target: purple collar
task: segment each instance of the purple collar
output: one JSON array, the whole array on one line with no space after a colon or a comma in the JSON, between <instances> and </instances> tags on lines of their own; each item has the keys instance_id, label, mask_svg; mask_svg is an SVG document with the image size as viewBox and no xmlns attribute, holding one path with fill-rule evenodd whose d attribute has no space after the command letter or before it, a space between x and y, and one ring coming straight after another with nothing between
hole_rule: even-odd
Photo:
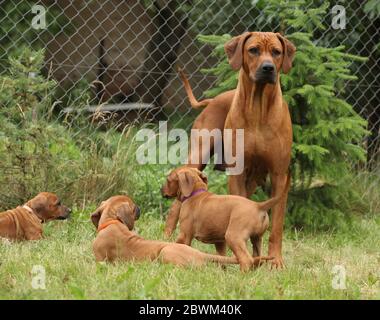
<instances>
[{"instance_id":1,"label":"purple collar","mask_svg":"<svg viewBox=\"0 0 380 320\"><path fill-rule=\"evenodd\" d=\"M185 196L181 198L181 202L183 203L184 202L190 198L200 193L206 192L208 190L204 189L198 189L194 191L188 196Z\"/></svg>"}]
</instances>

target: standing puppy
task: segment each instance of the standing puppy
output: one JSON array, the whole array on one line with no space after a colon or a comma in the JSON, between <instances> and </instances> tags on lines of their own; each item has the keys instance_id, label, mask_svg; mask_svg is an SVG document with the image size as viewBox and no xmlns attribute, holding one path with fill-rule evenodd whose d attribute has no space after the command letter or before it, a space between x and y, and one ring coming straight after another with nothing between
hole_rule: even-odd
<instances>
[{"instance_id":1,"label":"standing puppy","mask_svg":"<svg viewBox=\"0 0 380 320\"><path fill-rule=\"evenodd\" d=\"M71 210L62 204L58 197L54 193L42 192L22 206L17 207L17 208L0 213L0 237L6 238L12 240L37 240L41 238L43 230L42 223L56 219L60 220L68 218Z\"/></svg>"},{"instance_id":2,"label":"standing puppy","mask_svg":"<svg viewBox=\"0 0 380 320\"><path fill-rule=\"evenodd\" d=\"M196 109L203 107L205 107L199 115L195 119L192 126L192 130L207 130L211 132L213 130L219 130L223 133L226 118L231 105L232 100L235 94L235 90L224 92L211 99L205 99L201 101L197 101L192 91L189 81L183 71L179 68L179 73L184 85L191 106ZM210 140L208 145L209 149L203 147L203 141L201 140L193 145L192 143L192 139L190 139L190 146L188 156L188 167L196 168L202 171L210 159L216 151L214 146L219 143L223 142L216 139L222 139L223 134L220 136L211 136ZM167 237L170 237L176 227L178 221L180 209L180 202L175 199L168 213L164 232ZM213 169L224 171L224 164L216 164ZM218 154L218 159L223 159L223 154ZM195 162L193 162L193 154L198 154L195 158Z\"/></svg>"},{"instance_id":3,"label":"standing puppy","mask_svg":"<svg viewBox=\"0 0 380 320\"><path fill-rule=\"evenodd\" d=\"M193 238L206 243L214 244L218 253L225 256L226 242L232 250L239 262L242 271L246 271L258 264L260 260L269 260L269 257L261 257L261 247L262 237L269 225L269 220L267 212L270 208L280 201L281 196L259 203L250 200L239 196L227 195L216 195L207 191L207 177L200 171L194 168L182 167L170 173L165 184L162 189L163 196L171 198L175 197L182 203L179 217L180 225L180 232L176 243L183 243L190 246ZM246 244L248 239L252 241L253 255L249 254Z\"/></svg>"},{"instance_id":4,"label":"standing puppy","mask_svg":"<svg viewBox=\"0 0 380 320\"><path fill-rule=\"evenodd\" d=\"M125 260L135 260L139 261L144 260L158 260L165 263L169 263L181 266L200 266L209 262L237 264L236 258L217 256L218 255L207 254L183 244L163 242L164 241L146 240L131 231L134 226L134 221L140 216L140 210L129 197L120 195L112 197L102 203L98 209L91 216L91 220L97 228L98 234L93 244L93 250L97 261L114 261L118 259Z\"/></svg>"},{"instance_id":5,"label":"standing puppy","mask_svg":"<svg viewBox=\"0 0 380 320\"><path fill-rule=\"evenodd\" d=\"M270 178L272 187L272 198L281 195L287 183L288 170L291 157L292 135L292 125L287 103L283 98L280 83L280 71L286 74L290 71L296 48L290 41L278 33L264 32L248 32L233 38L225 44L225 51L232 69L239 71L238 83L230 109L225 122L225 130L231 130L233 138L237 129L244 129L244 171L238 175L228 175L228 189L230 194L238 195L249 198L254 192L258 185L263 185L268 174ZM272 209L272 226L269 241L269 255L275 257L271 264L275 267L283 267L282 250L282 237L287 199L287 190L286 193ZM232 154L236 154L236 142L234 138L232 141L224 141L224 148Z\"/></svg>"}]
</instances>

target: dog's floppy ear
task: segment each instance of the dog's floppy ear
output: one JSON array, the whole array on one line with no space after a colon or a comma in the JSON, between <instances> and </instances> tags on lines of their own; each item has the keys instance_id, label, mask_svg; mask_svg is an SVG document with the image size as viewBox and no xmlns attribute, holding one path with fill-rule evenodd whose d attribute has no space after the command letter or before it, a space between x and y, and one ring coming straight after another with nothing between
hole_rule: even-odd
<instances>
[{"instance_id":1,"label":"dog's floppy ear","mask_svg":"<svg viewBox=\"0 0 380 320\"><path fill-rule=\"evenodd\" d=\"M198 170L200 178L201 178L206 185L208 184L208 179L207 177L202 171Z\"/></svg>"},{"instance_id":2,"label":"dog's floppy ear","mask_svg":"<svg viewBox=\"0 0 380 320\"><path fill-rule=\"evenodd\" d=\"M282 71L286 74L289 72L292 67L292 63L295 55L296 49L296 48L293 43L279 33L275 33L281 42L282 43L284 55L282 65Z\"/></svg>"},{"instance_id":3,"label":"dog's floppy ear","mask_svg":"<svg viewBox=\"0 0 380 320\"><path fill-rule=\"evenodd\" d=\"M132 219L133 213L133 212L129 203L125 202L121 203L116 209L115 214L116 212L116 217L124 224L130 229L128 230L133 230L134 224L133 217Z\"/></svg>"},{"instance_id":4,"label":"dog's floppy ear","mask_svg":"<svg viewBox=\"0 0 380 320\"><path fill-rule=\"evenodd\" d=\"M228 60L230 65L233 70L238 70L241 68L243 61L243 50L245 42L251 35L251 32L246 32L242 34L242 35L234 37L225 44L224 47L225 53L227 54Z\"/></svg>"},{"instance_id":5,"label":"dog's floppy ear","mask_svg":"<svg viewBox=\"0 0 380 320\"><path fill-rule=\"evenodd\" d=\"M29 206L36 212L40 214L49 209L47 205L48 203L47 198L45 195L39 194L31 200L26 203Z\"/></svg>"},{"instance_id":6,"label":"dog's floppy ear","mask_svg":"<svg viewBox=\"0 0 380 320\"><path fill-rule=\"evenodd\" d=\"M104 208L105 201L104 200L96 210L95 212L91 214L91 220L95 227L98 228L99 223L102 213L102 212Z\"/></svg>"},{"instance_id":7,"label":"dog's floppy ear","mask_svg":"<svg viewBox=\"0 0 380 320\"><path fill-rule=\"evenodd\" d=\"M95 227L98 228L99 222L101 215L101 210L99 207L95 212L91 214L91 220Z\"/></svg>"},{"instance_id":8,"label":"dog's floppy ear","mask_svg":"<svg viewBox=\"0 0 380 320\"><path fill-rule=\"evenodd\" d=\"M178 181L180 190L183 196L188 197L191 193L193 191L194 185L194 180L190 173L188 172L180 172L176 175L178 175Z\"/></svg>"},{"instance_id":9,"label":"dog's floppy ear","mask_svg":"<svg viewBox=\"0 0 380 320\"><path fill-rule=\"evenodd\" d=\"M135 220L138 220L141 214L141 212L140 208L136 205L134 210L135 214Z\"/></svg>"}]
</instances>

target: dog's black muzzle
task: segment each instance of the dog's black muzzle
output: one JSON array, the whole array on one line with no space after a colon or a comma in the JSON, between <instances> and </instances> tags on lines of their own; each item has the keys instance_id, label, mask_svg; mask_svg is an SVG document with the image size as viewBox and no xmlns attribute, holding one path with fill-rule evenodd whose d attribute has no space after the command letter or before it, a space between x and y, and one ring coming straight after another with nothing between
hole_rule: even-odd
<instances>
[{"instance_id":1,"label":"dog's black muzzle","mask_svg":"<svg viewBox=\"0 0 380 320\"><path fill-rule=\"evenodd\" d=\"M256 82L263 83L269 83L274 84L276 81L276 69L274 64L270 62L263 62L256 72L255 77Z\"/></svg>"},{"instance_id":2,"label":"dog's black muzzle","mask_svg":"<svg viewBox=\"0 0 380 320\"><path fill-rule=\"evenodd\" d=\"M138 220L140 218L141 212L140 208L137 206L136 205L135 212L135 220Z\"/></svg>"},{"instance_id":3,"label":"dog's black muzzle","mask_svg":"<svg viewBox=\"0 0 380 320\"><path fill-rule=\"evenodd\" d=\"M66 207L64 207L65 209L65 214L57 217L57 220L65 220L71 217L70 216L72 210L70 208Z\"/></svg>"}]
</instances>

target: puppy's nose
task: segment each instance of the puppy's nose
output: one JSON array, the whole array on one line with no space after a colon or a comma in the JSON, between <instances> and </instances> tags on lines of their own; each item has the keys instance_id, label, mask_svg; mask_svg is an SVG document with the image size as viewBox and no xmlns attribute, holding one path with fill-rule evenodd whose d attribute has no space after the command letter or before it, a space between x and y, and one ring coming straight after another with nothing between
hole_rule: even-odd
<instances>
[{"instance_id":1,"label":"puppy's nose","mask_svg":"<svg viewBox=\"0 0 380 320\"><path fill-rule=\"evenodd\" d=\"M269 73L274 71L274 65L272 63L268 62L264 62L262 65L262 70L265 72Z\"/></svg>"},{"instance_id":2,"label":"puppy's nose","mask_svg":"<svg viewBox=\"0 0 380 320\"><path fill-rule=\"evenodd\" d=\"M136 209L136 219L134 220L138 220L141 214L141 211L139 207L137 205L135 211Z\"/></svg>"}]
</instances>

